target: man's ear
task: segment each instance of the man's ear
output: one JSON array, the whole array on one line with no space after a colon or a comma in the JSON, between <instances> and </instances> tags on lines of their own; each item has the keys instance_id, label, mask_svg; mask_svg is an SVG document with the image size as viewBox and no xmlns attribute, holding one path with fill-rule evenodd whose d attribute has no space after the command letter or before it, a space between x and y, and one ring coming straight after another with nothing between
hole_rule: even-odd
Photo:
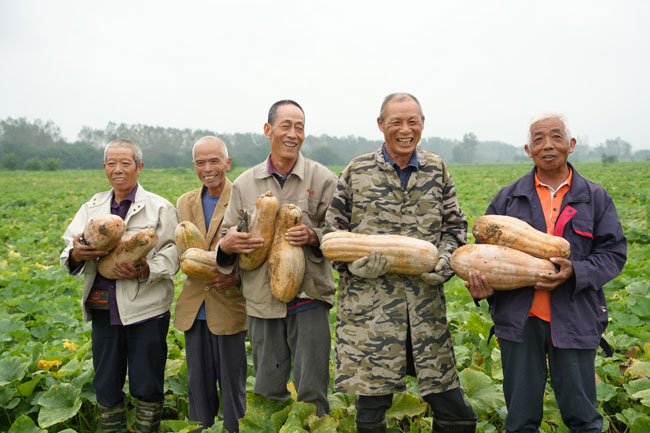
<instances>
[{"instance_id":1,"label":"man's ear","mask_svg":"<svg viewBox=\"0 0 650 433\"><path fill-rule=\"evenodd\" d=\"M266 137L270 139L270 134L272 126L268 122L264 124L264 133Z\"/></svg>"},{"instance_id":2,"label":"man's ear","mask_svg":"<svg viewBox=\"0 0 650 433\"><path fill-rule=\"evenodd\" d=\"M379 129L383 134L384 130L383 123L382 124L382 120L379 116L377 119L377 124Z\"/></svg>"},{"instance_id":3,"label":"man's ear","mask_svg":"<svg viewBox=\"0 0 650 433\"><path fill-rule=\"evenodd\" d=\"M569 148L568 153L570 154L574 152L576 143L577 142L575 138L572 138L569 143Z\"/></svg>"},{"instance_id":4,"label":"man's ear","mask_svg":"<svg viewBox=\"0 0 650 433\"><path fill-rule=\"evenodd\" d=\"M525 145L525 150L529 158L532 158L532 153L531 155L530 149L528 144Z\"/></svg>"}]
</instances>

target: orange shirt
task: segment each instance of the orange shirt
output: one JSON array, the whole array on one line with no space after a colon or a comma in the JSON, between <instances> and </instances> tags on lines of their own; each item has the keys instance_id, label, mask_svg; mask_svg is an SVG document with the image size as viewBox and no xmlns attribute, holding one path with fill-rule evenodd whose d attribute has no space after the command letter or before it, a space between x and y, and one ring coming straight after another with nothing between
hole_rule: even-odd
<instances>
[{"instance_id":1,"label":"orange shirt","mask_svg":"<svg viewBox=\"0 0 650 433\"><path fill-rule=\"evenodd\" d=\"M555 227L556 222L560 213L562 201L564 196L570 189L572 178L572 171L571 169L568 177L555 191L549 186L540 182L536 171L535 175L536 190L539 198L546 222L547 233L552 235ZM548 322L551 322L550 299L551 291L535 289L533 301L529 312L529 316L535 316Z\"/></svg>"}]
</instances>

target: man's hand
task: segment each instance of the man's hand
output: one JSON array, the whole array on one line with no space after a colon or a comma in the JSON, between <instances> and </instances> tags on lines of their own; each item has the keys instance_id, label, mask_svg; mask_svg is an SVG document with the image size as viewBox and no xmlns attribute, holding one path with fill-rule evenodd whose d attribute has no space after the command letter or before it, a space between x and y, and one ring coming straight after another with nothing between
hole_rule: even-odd
<instances>
[{"instance_id":1,"label":"man's hand","mask_svg":"<svg viewBox=\"0 0 650 433\"><path fill-rule=\"evenodd\" d=\"M309 245L318 246L318 240L317 236L314 231L309 228L304 224L301 224L301 225L289 228L286 233L285 238L291 245L296 246Z\"/></svg>"},{"instance_id":2,"label":"man's hand","mask_svg":"<svg viewBox=\"0 0 650 433\"><path fill-rule=\"evenodd\" d=\"M238 232L236 226L232 226L226 233L226 234L221 240L218 247L226 254L230 255L235 254L250 253L257 249L262 247L264 242L264 238L253 238L250 233L242 232Z\"/></svg>"},{"instance_id":3,"label":"man's hand","mask_svg":"<svg viewBox=\"0 0 650 433\"><path fill-rule=\"evenodd\" d=\"M480 272L476 271L469 271L469 279L465 281L465 285L468 289L473 298L477 299L481 299L486 298L494 294L494 289L490 285L485 277Z\"/></svg>"},{"instance_id":4,"label":"man's hand","mask_svg":"<svg viewBox=\"0 0 650 433\"><path fill-rule=\"evenodd\" d=\"M572 276L574 272L573 269L572 262L565 258L554 257L549 259L554 263L560 266L560 270L553 274L541 273L537 275L545 281L539 282L535 285L536 289L548 290L551 291L563 283Z\"/></svg>"},{"instance_id":5,"label":"man's hand","mask_svg":"<svg viewBox=\"0 0 650 433\"><path fill-rule=\"evenodd\" d=\"M390 267L390 265L386 259L382 256L380 252L372 251L368 257L364 257L348 264L348 268L351 273L362 278L376 278L386 273Z\"/></svg>"},{"instance_id":6,"label":"man's hand","mask_svg":"<svg viewBox=\"0 0 650 433\"><path fill-rule=\"evenodd\" d=\"M435 285L442 284L450 278L454 273L449 264L446 258L440 258L433 271L429 273L423 273L419 276L428 284Z\"/></svg>"},{"instance_id":7,"label":"man's hand","mask_svg":"<svg viewBox=\"0 0 650 433\"><path fill-rule=\"evenodd\" d=\"M149 274L149 269L147 261L144 258L134 264L128 261L119 262L115 264L112 270L115 275L115 279L127 279L148 278Z\"/></svg>"},{"instance_id":8,"label":"man's hand","mask_svg":"<svg viewBox=\"0 0 650 433\"><path fill-rule=\"evenodd\" d=\"M71 268L78 266L82 261L90 261L108 254L108 252L101 250L97 250L90 246L81 243L81 239L84 233L79 233L73 240L73 248L69 256L73 265Z\"/></svg>"},{"instance_id":9,"label":"man's hand","mask_svg":"<svg viewBox=\"0 0 650 433\"><path fill-rule=\"evenodd\" d=\"M220 291L237 285L237 278L234 274L230 274L224 275L225 274L220 274L213 279L205 282L206 287L213 289L220 290ZM216 267L213 269L216 270Z\"/></svg>"}]
</instances>

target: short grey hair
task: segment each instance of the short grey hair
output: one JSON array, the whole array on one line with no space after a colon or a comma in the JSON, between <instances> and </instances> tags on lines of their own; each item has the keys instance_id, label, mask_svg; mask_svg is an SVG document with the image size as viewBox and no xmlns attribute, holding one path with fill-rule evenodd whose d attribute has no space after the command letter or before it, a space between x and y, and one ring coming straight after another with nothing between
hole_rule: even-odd
<instances>
[{"instance_id":1,"label":"short grey hair","mask_svg":"<svg viewBox=\"0 0 650 433\"><path fill-rule=\"evenodd\" d=\"M533 124L540 121L548 119L558 119L563 123L564 127L564 131L568 142L573 138L570 131L570 127L569 123L568 118L565 114L561 112L549 111L541 111L532 115L529 120L527 129L528 133L528 139L527 143L531 143L532 138L530 129Z\"/></svg>"},{"instance_id":2,"label":"short grey hair","mask_svg":"<svg viewBox=\"0 0 650 433\"><path fill-rule=\"evenodd\" d=\"M194 162L195 156L195 150L198 145L205 141L214 141L218 142L221 146L224 153L224 156L226 160L228 157L228 150L226 145L224 141L215 136L205 136L200 138L194 143L194 144L192 148L192 159Z\"/></svg>"},{"instance_id":3,"label":"short grey hair","mask_svg":"<svg viewBox=\"0 0 650 433\"><path fill-rule=\"evenodd\" d=\"M134 160L136 165L139 165L143 160L143 155L141 147L136 143L132 141L125 139L115 139L107 144L104 150L104 163L108 162L107 161L107 152L109 148L127 148L131 149L133 154Z\"/></svg>"},{"instance_id":4,"label":"short grey hair","mask_svg":"<svg viewBox=\"0 0 650 433\"><path fill-rule=\"evenodd\" d=\"M420 117L424 118L423 110L419 101L415 96L409 93L401 92L396 93L392 93L386 96L381 104L379 117L382 122L384 121L385 108L388 103L394 100L398 102L410 99L414 101L418 105L420 112Z\"/></svg>"}]
</instances>

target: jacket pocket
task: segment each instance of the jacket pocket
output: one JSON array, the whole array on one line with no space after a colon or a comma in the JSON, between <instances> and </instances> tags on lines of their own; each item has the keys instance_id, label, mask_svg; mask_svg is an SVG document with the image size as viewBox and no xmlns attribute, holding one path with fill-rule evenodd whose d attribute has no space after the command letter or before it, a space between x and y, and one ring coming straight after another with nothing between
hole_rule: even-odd
<instances>
[{"instance_id":1,"label":"jacket pocket","mask_svg":"<svg viewBox=\"0 0 650 433\"><path fill-rule=\"evenodd\" d=\"M574 260L577 259L581 259L589 255L591 251L594 237L593 232L593 221L591 220L581 219L574 217L571 221L572 226L570 243L571 245L571 253L570 258Z\"/></svg>"}]
</instances>

